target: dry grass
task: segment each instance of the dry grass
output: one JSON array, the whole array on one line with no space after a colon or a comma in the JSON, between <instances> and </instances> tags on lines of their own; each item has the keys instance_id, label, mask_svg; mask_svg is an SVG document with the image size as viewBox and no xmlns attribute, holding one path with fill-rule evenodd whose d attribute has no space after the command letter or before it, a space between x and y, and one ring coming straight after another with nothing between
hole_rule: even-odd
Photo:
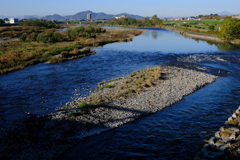
<instances>
[{"instance_id":1,"label":"dry grass","mask_svg":"<svg viewBox=\"0 0 240 160\"><path fill-rule=\"evenodd\" d=\"M126 41L130 41L132 37L129 35L137 35L143 32L140 30L126 30L122 31L116 30L112 30L97 35L96 38L85 38L81 37L74 41L67 41L55 43L50 43L26 42L21 42L17 41L5 42L0 43L0 74L2 74L19 69L21 69L27 66L50 60L51 63L54 63L81 57L86 56L94 52L87 52L79 54L78 49L85 47L91 47L103 45L109 43L123 41L128 40ZM69 56L55 58L54 55L60 54L62 53ZM63 37L67 38L65 33L62 33Z\"/></svg>"},{"instance_id":2,"label":"dry grass","mask_svg":"<svg viewBox=\"0 0 240 160\"><path fill-rule=\"evenodd\" d=\"M42 28L35 26L10 26L8 27L0 27L0 37L12 37L12 38L21 36L24 33L29 34L33 32L40 33L48 30L52 30L50 29Z\"/></svg>"},{"instance_id":3,"label":"dry grass","mask_svg":"<svg viewBox=\"0 0 240 160\"><path fill-rule=\"evenodd\" d=\"M124 78L123 79L119 78L113 80L107 81L100 83L100 87L94 91L97 92L101 95L98 96L91 96L84 100L90 104L96 105L99 105L112 99L117 99L119 98L126 99L129 93L139 93L145 91L146 88L153 87L155 83L160 82L161 74L161 67L159 66L154 66L156 67L143 69L141 70L135 71ZM118 81L118 80L122 81L113 86L111 86L113 92L109 92L104 94L100 94L102 93L102 91L109 82Z\"/></svg>"},{"instance_id":4,"label":"dry grass","mask_svg":"<svg viewBox=\"0 0 240 160\"><path fill-rule=\"evenodd\" d=\"M76 48L70 51L63 51L61 52L61 56L57 57L55 57L51 58L48 62L50 63L54 63L66 61L74 59L83 57L91 55L96 53L95 51L91 51L89 48L85 48L85 50L81 51L80 52L78 48Z\"/></svg>"},{"instance_id":5,"label":"dry grass","mask_svg":"<svg viewBox=\"0 0 240 160\"><path fill-rule=\"evenodd\" d=\"M228 125L237 126L238 125L238 121L235 119L236 120L232 120L228 121Z\"/></svg>"},{"instance_id":6,"label":"dry grass","mask_svg":"<svg viewBox=\"0 0 240 160\"><path fill-rule=\"evenodd\" d=\"M221 133L220 131L220 135L221 137L225 137L229 138L230 137L230 133L226 131L222 131Z\"/></svg>"}]
</instances>

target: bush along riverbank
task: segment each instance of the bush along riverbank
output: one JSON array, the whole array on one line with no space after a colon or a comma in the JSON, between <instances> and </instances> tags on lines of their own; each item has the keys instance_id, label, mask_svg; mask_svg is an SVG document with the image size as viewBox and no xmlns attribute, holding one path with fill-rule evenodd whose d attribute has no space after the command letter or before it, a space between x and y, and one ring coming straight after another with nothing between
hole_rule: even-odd
<instances>
[{"instance_id":1,"label":"bush along riverbank","mask_svg":"<svg viewBox=\"0 0 240 160\"><path fill-rule=\"evenodd\" d=\"M93 47L100 46L110 43L119 42L124 42L131 41L134 36L141 34L144 30L131 29L117 30L107 30L100 28L95 28L90 26L86 28L82 27L78 27L73 29L70 29L65 32L61 33L56 32L55 30L51 30L37 34L34 32L28 35L24 33L21 36L19 41L4 42L0 43L0 75L15 70L22 69L27 66L32 65L39 63L48 61L52 63L64 61L82 57L96 53L87 48ZM86 47L84 52L78 50L83 48Z\"/></svg>"},{"instance_id":2,"label":"bush along riverbank","mask_svg":"<svg viewBox=\"0 0 240 160\"><path fill-rule=\"evenodd\" d=\"M218 77L209 74L182 68L166 66L157 66L155 67L135 71L127 76L117 78L112 80L99 83L99 87L87 97L80 97L62 107L56 109L56 113L41 116L29 115L29 117L19 120L11 127L7 129L1 129L0 136L0 159L56 159L83 138L100 133L107 130L118 127L144 116L155 113L183 99L183 97L190 94L204 86L215 81Z\"/></svg>"},{"instance_id":3,"label":"bush along riverbank","mask_svg":"<svg viewBox=\"0 0 240 160\"><path fill-rule=\"evenodd\" d=\"M184 30L182 29L169 26L163 26L162 28L176 32L186 36L191 37L198 39L210 41L221 43L226 43L230 42L226 40L223 40L217 37L217 35L208 34L204 33L200 33Z\"/></svg>"},{"instance_id":4,"label":"bush along riverbank","mask_svg":"<svg viewBox=\"0 0 240 160\"><path fill-rule=\"evenodd\" d=\"M236 160L240 159L240 133L239 129L240 123L240 107L235 111L233 111L232 116L228 118L229 119L225 122L224 126L220 127L219 131L216 132L215 135L208 140L205 141L205 144L202 149L195 157L195 159L227 159Z\"/></svg>"}]
</instances>

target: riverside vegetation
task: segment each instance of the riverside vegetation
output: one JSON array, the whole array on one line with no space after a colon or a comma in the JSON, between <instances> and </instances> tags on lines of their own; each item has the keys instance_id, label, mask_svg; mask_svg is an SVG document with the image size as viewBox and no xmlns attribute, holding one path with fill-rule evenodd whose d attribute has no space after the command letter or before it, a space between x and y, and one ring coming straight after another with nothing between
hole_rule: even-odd
<instances>
[{"instance_id":1,"label":"riverside vegetation","mask_svg":"<svg viewBox=\"0 0 240 160\"><path fill-rule=\"evenodd\" d=\"M164 26L170 26L188 31L200 33L205 33L215 35L224 40L232 40L238 42L240 41L240 20L231 17L227 17L223 20L222 21L218 20L213 20L205 19L201 20L198 24L197 20L193 20L189 21L188 20L182 21L164 21L158 18L157 19L157 15L153 15L151 19L149 18L148 17L140 20L129 18L129 17L117 19L113 18L108 21L105 25L110 26L118 26L139 27L147 27L164 28Z\"/></svg>"},{"instance_id":2,"label":"riverside vegetation","mask_svg":"<svg viewBox=\"0 0 240 160\"><path fill-rule=\"evenodd\" d=\"M20 22L17 26L5 27L0 27L0 38L3 37L9 37L13 38L21 36L23 33L28 34L35 32L33 33L40 33L44 31L46 31L50 29L59 29L60 27L60 25L56 24L51 21L41 20L27 20L29 21Z\"/></svg>"},{"instance_id":3,"label":"riverside vegetation","mask_svg":"<svg viewBox=\"0 0 240 160\"><path fill-rule=\"evenodd\" d=\"M78 27L73 29L69 29L65 32L59 33L54 29L48 30L39 34L33 31L31 34L23 33L20 37L20 41L4 42L0 43L0 72L1 74L5 73L26 67L26 66L48 61L51 63L59 62L89 55L96 53L90 51L90 47L100 46L108 43L117 42L121 42L131 41L133 36L141 34L144 30L134 30L130 29L126 30L106 30L99 27L94 27L91 26L87 27ZM85 51L79 51L79 49L84 48L85 46ZM60 54L60 56L54 56Z\"/></svg>"},{"instance_id":4,"label":"riverside vegetation","mask_svg":"<svg viewBox=\"0 0 240 160\"><path fill-rule=\"evenodd\" d=\"M235 18L228 17L223 20L224 21L214 20L201 20L199 24L198 25L197 21L183 21L185 22L177 21L163 22L168 26L172 26L176 28L182 29L188 31L200 33L204 33L211 34L218 36L219 38L224 40L236 42L240 42L240 20Z\"/></svg>"}]
</instances>

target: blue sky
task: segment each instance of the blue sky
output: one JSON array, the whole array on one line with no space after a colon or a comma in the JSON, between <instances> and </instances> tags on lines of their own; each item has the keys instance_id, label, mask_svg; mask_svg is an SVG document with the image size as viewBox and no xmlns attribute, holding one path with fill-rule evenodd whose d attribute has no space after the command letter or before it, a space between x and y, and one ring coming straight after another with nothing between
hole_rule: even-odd
<instances>
[{"instance_id":1,"label":"blue sky","mask_svg":"<svg viewBox=\"0 0 240 160\"><path fill-rule=\"evenodd\" d=\"M236 14L240 14L240 0L120 0L57 0L0 0L0 16L4 15L13 16L36 15L42 16L45 15L59 14L62 15L71 15L83 11L90 10L94 12L103 12L109 14L113 14L126 13L139 15L144 16L151 16L155 14L159 17L174 16L195 16L200 14L204 14L218 13L223 11L227 11Z\"/></svg>"}]
</instances>

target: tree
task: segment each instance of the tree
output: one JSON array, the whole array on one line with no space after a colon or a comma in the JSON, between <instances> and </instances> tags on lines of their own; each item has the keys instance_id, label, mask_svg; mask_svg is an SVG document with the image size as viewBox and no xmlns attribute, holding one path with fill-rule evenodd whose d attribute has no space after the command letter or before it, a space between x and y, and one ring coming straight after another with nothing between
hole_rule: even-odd
<instances>
[{"instance_id":1,"label":"tree","mask_svg":"<svg viewBox=\"0 0 240 160\"><path fill-rule=\"evenodd\" d=\"M9 21L9 19L7 18L2 19L5 21Z\"/></svg>"},{"instance_id":2,"label":"tree","mask_svg":"<svg viewBox=\"0 0 240 160\"><path fill-rule=\"evenodd\" d=\"M215 27L216 26L212 25L208 27L210 28L209 29L210 31L214 31Z\"/></svg>"},{"instance_id":3,"label":"tree","mask_svg":"<svg viewBox=\"0 0 240 160\"><path fill-rule=\"evenodd\" d=\"M1 19L0 20L0 24L3 23L5 22Z\"/></svg>"},{"instance_id":4,"label":"tree","mask_svg":"<svg viewBox=\"0 0 240 160\"><path fill-rule=\"evenodd\" d=\"M238 19L233 18L229 18L224 20L225 23L222 25L219 33L219 37L226 40L240 39L240 20Z\"/></svg>"}]
</instances>

